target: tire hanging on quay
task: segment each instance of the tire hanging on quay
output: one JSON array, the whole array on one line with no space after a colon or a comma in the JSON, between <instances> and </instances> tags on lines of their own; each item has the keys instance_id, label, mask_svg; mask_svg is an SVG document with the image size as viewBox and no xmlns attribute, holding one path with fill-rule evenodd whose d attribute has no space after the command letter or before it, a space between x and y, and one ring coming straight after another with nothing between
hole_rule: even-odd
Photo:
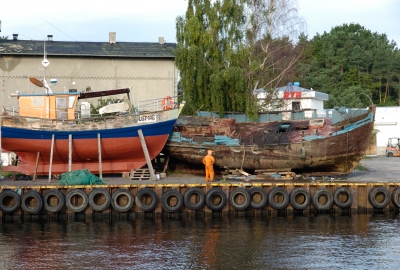
<instances>
[{"instance_id":1,"label":"tire hanging on quay","mask_svg":"<svg viewBox=\"0 0 400 270\"><path fill-rule=\"evenodd\" d=\"M21 200L21 209L25 212L29 214L36 214L42 209L43 205L43 196L39 193L38 192L33 190L28 191L22 195Z\"/></svg>"},{"instance_id":2,"label":"tire hanging on quay","mask_svg":"<svg viewBox=\"0 0 400 270\"><path fill-rule=\"evenodd\" d=\"M213 211L221 211L225 205L227 200L226 195L223 191L217 188L211 188L207 193L205 198L205 202L208 208ZM214 204L215 201L217 201L217 204Z\"/></svg>"},{"instance_id":3,"label":"tire hanging on quay","mask_svg":"<svg viewBox=\"0 0 400 270\"><path fill-rule=\"evenodd\" d=\"M109 206L111 202L111 197L109 193L106 189L102 188L97 188L92 190L88 197L89 203L93 210L101 212L102 211L106 210ZM97 203L101 201L101 204Z\"/></svg>"},{"instance_id":4,"label":"tire hanging on quay","mask_svg":"<svg viewBox=\"0 0 400 270\"><path fill-rule=\"evenodd\" d=\"M330 209L333 205L333 196L328 190L324 188L320 188L315 191L312 196L312 202L316 210L322 211L326 211ZM320 202L321 197L325 197L325 202L323 203Z\"/></svg>"},{"instance_id":5,"label":"tire hanging on quay","mask_svg":"<svg viewBox=\"0 0 400 270\"><path fill-rule=\"evenodd\" d=\"M20 197L15 191L11 190L3 190L0 194L0 210L5 213L10 214L11 214L20 208L21 203L21 199ZM5 204L6 198L8 202L8 200L10 197L11 199L12 204L11 205Z\"/></svg>"},{"instance_id":6,"label":"tire hanging on quay","mask_svg":"<svg viewBox=\"0 0 400 270\"><path fill-rule=\"evenodd\" d=\"M179 191L172 189L171 189L162 194L161 202L163 209L170 213L175 213L180 211L183 205L183 201L184 201L183 197Z\"/></svg>"},{"instance_id":7,"label":"tire hanging on quay","mask_svg":"<svg viewBox=\"0 0 400 270\"><path fill-rule=\"evenodd\" d=\"M353 202L353 195L351 191L346 187L339 187L334 191L333 196L334 204L343 209L347 208L351 206ZM343 196L346 200L344 201L342 200Z\"/></svg>"},{"instance_id":8,"label":"tire hanging on quay","mask_svg":"<svg viewBox=\"0 0 400 270\"><path fill-rule=\"evenodd\" d=\"M268 202L268 193L261 187L253 187L248 190L251 199L250 206L251 208L256 209L260 209L264 207Z\"/></svg>"},{"instance_id":9,"label":"tire hanging on quay","mask_svg":"<svg viewBox=\"0 0 400 270\"><path fill-rule=\"evenodd\" d=\"M143 211L152 211L156 206L158 202L158 197L156 193L150 188L142 188L137 192L135 200L136 205ZM148 203L149 199L151 201Z\"/></svg>"},{"instance_id":10,"label":"tire hanging on quay","mask_svg":"<svg viewBox=\"0 0 400 270\"><path fill-rule=\"evenodd\" d=\"M398 208L400 208L400 187L396 187L398 188L394 189L391 196L393 204Z\"/></svg>"},{"instance_id":11,"label":"tire hanging on quay","mask_svg":"<svg viewBox=\"0 0 400 270\"><path fill-rule=\"evenodd\" d=\"M205 201L205 196L203 192L200 188L194 187L186 190L183 197L184 197L184 203L187 208L191 210L198 210L202 208L203 208Z\"/></svg>"},{"instance_id":12,"label":"tire hanging on quay","mask_svg":"<svg viewBox=\"0 0 400 270\"><path fill-rule=\"evenodd\" d=\"M120 188L122 189L118 189L112 194L111 201L112 208L119 212L126 212L130 210L134 204L135 200L135 199L132 193L127 189Z\"/></svg>"},{"instance_id":13,"label":"tire hanging on quay","mask_svg":"<svg viewBox=\"0 0 400 270\"><path fill-rule=\"evenodd\" d=\"M310 204L311 199L309 193L306 189L298 187L291 191L289 195L290 199L290 202L293 208L299 210L303 210L307 208Z\"/></svg>"},{"instance_id":14,"label":"tire hanging on quay","mask_svg":"<svg viewBox=\"0 0 400 270\"><path fill-rule=\"evenodd\" d=\"M282 210L286 208L288 206L289 202L289 197L288 193L284 188L280 187L273 187L268 194L268 200L269 204L273 209L278 210ZM279 201L276 201L275 198L278 197Z\"/></svg>"},{"instance_id":15,"label":"tire hanging on quay","mask_svg":"<svg viewBox=\"0 0 400 270\"><path fill-rule=\"evenodd\" d=\"M72 189L67 193L66 198L66 205L69 210L73 212L78 213L83 211L87 208L88 202L88 197L86 193L83 190L79 189ZM75 202L79 202L76 205Z\"/></svg>"},{"instance_id":16,"label":"tire hanging on quay","mask_svg":"<svg viewBox=\"0 0 400 270\"><path fill-rule=\"evenodd\" d=\"M251 199L250 195L246 189L242 188L239 187L232 191L229 196L229 201L232 207L236 210L241 211L247 209L250 204L251 200Z\"/></svg>"},{"instance_id":17,"label":"tire hanging on quay","mask_svg":"<svg viewBox=\"0 0 400 270\"><path fill-rule=\"evenodd\" d=\"M46 210L47 211L52 213L56 213L62 209L65 204L65 197L63 193L57 189L51 189L45 193L43 199L44 207ZM55 199L58 202L54 205L53 203Z\"/></svg>"},{"instance_id":18,"label":"tire hanging on quay","mask_svg":"<svg viewBox=\"0 0 400 270\"><path fill-rule=\"evenodd\" d=\"M370 203L374 208L381 209L385 207L389 204L390 200L390 196L389 192L386 188L377 186L371 189L368 194L368 199ZM383 196L383 199L380 198Z\"/></svg>"}]
</instances>

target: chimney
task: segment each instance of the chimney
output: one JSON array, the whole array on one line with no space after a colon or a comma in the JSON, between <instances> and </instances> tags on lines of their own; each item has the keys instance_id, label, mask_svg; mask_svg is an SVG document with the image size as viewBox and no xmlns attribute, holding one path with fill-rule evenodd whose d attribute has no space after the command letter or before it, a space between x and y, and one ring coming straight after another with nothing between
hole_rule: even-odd
<instances>
[{"instance_id":1,"label":"chimney","mask_svg":"<svg viewBox=\"0 0 400 270\"><path fill-rule=\"evenodd\" d=\"M164 43L164 37L160 37L159 36L158 41L160 45L164 45L165 41Z\"/></svg>"},{"instance_id":2,"label":"chimney","mask_svg":"<svg viewBox=\"0 0 400 270\"><path fill-rule=\"evenodd\" d=\"M112 44L116 44L116 32L109 32L109 43Z\"/></svg>"},{"instance_id":3,"label":"chimney","mask_svg":"<svg viewBox=\"0 0 400 270\"><path fill-rule=\"evenodd\" d=\"M13 40L18 40L18 34L13 34Z\"/></svg>"},{"instance_id":4,"label":"chimney","mask_svg":"<svg viewBox=\"0 0 400 270\"><path fill-rule=\"evenodd\" d=\"M49 43L50 42L54 41L53 40L53 35L47 35Z\"/></svg>"}]
</instances>

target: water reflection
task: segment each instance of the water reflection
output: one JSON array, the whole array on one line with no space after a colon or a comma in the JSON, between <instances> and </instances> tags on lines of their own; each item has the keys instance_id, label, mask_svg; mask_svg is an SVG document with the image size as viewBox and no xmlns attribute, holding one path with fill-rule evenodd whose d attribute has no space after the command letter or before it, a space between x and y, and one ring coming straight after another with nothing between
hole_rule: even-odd
<instances>
[{"instance_id":1,"label":"water reflection","mask_svg":"<svg viewBox=\"0 0 400 270\"><path fill-rule=\"evenodd\" d=\"M400 262L396 249L400 246L399 227L399 216L377 215L355 215L345 216L318 215L312 216L237 218L191 218L168 219L164 218L109 221L29 222L6 222L0 225L0 269L25 268L134 269L319 269L340 268L363 269L395 269Z\"/></svg>"}]
</instances>

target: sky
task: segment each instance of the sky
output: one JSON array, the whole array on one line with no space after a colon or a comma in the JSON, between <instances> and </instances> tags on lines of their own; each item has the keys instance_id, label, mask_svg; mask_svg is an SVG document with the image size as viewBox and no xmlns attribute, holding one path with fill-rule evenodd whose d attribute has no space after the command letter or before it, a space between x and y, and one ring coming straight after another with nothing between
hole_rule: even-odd
<instances>
[{"instance_id":1,"label":"sky","mask_svg":"<svg viewBox=\"0 0 400 270\"><path fill-rule=\"evenodd\" d=\"M85 41L108 42L109 38L109 32L116 32L116 42L158 42L158 37L164 37L165 42L176 43L175 30L175 21L177 16L184 16L187 6L187 0L69 0L0 0L0 13L1 29L0 36L8 36L10 40L13 34L18 34L18 39L35 40L46 40L48 35L53 35L53 41ZM389 41L393 40L400 46L400 0L298 0L297 5L299 15L306 21L306 33L310 39L317 34L329 33L332 28L343 24L358 23L365 28L379 34L386 34Z\"/></svg>"}]
</instances>

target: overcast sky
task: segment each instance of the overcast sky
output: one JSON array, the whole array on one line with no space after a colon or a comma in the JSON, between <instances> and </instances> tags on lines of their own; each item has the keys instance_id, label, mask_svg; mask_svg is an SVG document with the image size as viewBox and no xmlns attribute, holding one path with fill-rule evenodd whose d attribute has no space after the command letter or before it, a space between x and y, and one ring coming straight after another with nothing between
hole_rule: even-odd
<instances>
[{"instance_id":1,"label":"overcast sky","mask_svg":"<svg viewBox=\"0 0 400 270\"><path fill-rule=\"evenodd\" d=\"M183 0L114 0L108 1L98 0L0 0L0 13L1 29L0 36L7 36L11 39L14 33L19 34L19 39L45 40L48 34L52 34L55 41L96 41L107 42L109 37L109 32L116 32L117 41L136 42L157 42L159 37L164 37L166 42L176 42L175 33L175 21L176 17L185 13L187 6L187 1ZM400 46L400 0L298 0L298 8L299 14L307 22L307 34L310 39L317 33L330 32L331 28L347 23L358 23L367 29L380 34L386 34L389 41L393 40Z\"/></svg>"}]
</instances>

